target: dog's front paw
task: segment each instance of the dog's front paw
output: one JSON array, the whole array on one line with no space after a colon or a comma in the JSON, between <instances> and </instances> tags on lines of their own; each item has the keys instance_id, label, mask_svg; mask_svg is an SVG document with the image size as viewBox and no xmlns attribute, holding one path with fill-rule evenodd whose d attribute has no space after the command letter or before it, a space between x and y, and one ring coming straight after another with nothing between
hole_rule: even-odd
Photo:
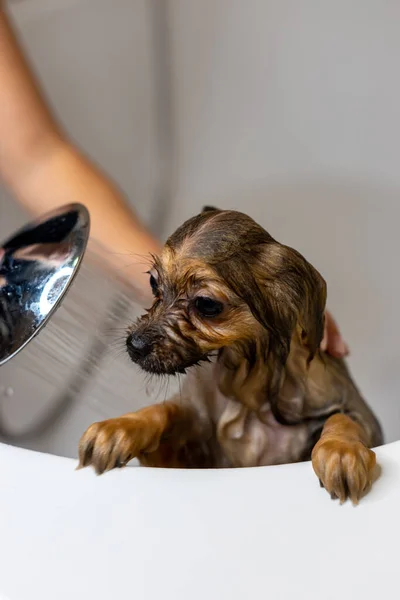
<instances>
[{"instance_id":1,"label":"dog's front paw","mask_svg":"<svg viewBox=\"0 0 400 600\"><path fill-rule=\"evenodd\" d=\"M142 452L152 450L158 445L157 437L151 427L140 419L123 417L92 424L83 435L79 444L79 468L92 465L98 475L112 469L125 466L129 461L136 457Z\"/></svg>"},{"instance_id":2,"label":"dog's front paw","mask_svg":"<svg viewBox=\"0 0 400 600\"><path fill-rule=\"evenodd\" d=\"M360 499L371 487L376 461L376 454L359 441L339 438L329 438L325 439L322 437L313 449L312 456L312 463L314 470L322 485L330 493L332 498L338 498L342 504L349 497L353 504L357 504Z\"/></svg>"}]
</instances>

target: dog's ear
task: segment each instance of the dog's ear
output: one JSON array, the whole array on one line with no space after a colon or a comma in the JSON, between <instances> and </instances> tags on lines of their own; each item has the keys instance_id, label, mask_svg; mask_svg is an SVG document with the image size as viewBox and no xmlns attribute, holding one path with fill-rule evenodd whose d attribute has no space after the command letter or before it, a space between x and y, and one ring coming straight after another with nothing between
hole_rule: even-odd
<instances>
[{"instance_id":1,"label":"dog's ear","mask_svg":"<svg viewBox=\"0 0 400 600\"><path fill-rule=\"evenodd\" d=\"M266 246L265 251L261 254L255 272L257 284L262 294L262 299L256 297L253 306L253 312L264 326L269 329L281 359L286 360L290 350L290 342L296 327L300 327L302 341L309 353L310 362L321 345L324 328L324 313L326 301L326 283L316 269L298 252L284 245L275 242Z\"/></svg>"},{"instance_id":2,"label":"dog's ear","mask_svg":"<svg viewBox=\"0 0 400 600\"><path fill-rule=\"evenodd\" d=\"M225 262L218 264L215 268L237 295L246 302L254 316L269 333L268 351L276 356L281 364L285 364L290 351L291 340L296 328L300 326L302 341L309 353L310 362L319 347L323 336L326 295L326 284L314 267L308 263L300 253L273 240L264 238L264 242L248 251L244 260L242 255L238 255Z\"/></svg>"},{"instance_id":3,"label":"dog's ear","mask_svg":"<svg viewBox=\"0 0 400 600\"><path fill-rule=\"evenodd\" d=\"M206 205L207 206L204 206L201 212L203 213L210 212L218 211L219 209L215 207Z\"/></svg>"}]
</instances>

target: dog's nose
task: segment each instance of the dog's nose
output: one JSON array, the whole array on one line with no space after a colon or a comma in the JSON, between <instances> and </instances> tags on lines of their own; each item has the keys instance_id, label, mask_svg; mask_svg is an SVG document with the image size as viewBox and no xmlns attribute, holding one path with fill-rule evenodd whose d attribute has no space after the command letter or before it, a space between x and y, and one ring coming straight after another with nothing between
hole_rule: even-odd
<instances>
[{"instance_id":1,"label":"dog's nose","mask_svg":"<svg viewBox=\"0 0 400 600\"><path fill-rule=\"evenodd\" d=\"M127 344L128 352L132 359L135 360L146 357L150 352L152 347L152 343L147 339L143 336L136 334L130 334L127 339Z\"/></svg>"}]
</instances>

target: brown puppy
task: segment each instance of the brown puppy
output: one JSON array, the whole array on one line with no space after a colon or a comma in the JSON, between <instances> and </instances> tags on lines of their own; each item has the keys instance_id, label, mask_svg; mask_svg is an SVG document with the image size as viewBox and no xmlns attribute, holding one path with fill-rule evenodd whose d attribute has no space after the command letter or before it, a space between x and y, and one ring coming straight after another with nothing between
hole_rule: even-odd
<instances>
[{"instance_id":1,"label":"brown puppy","mask_svg":"<svg viewBox=\"0 0 400 600\"><path fill-rule=\"evenodd\" d=\"M378 422L356 388L343 361L320 353L326 293L325 283L317 271L296 251L280 244L248 216L237 212L207 209L178 229L167 242L160 257L155 259L150 279L155 298L153 306L129 331L127 348L132 360L148 372L158 374L184 373L190 367L180 395L165 403L92 425L82 437L79 448L80 466L93 465L98 473L124 465L135 456L145 465L164 467L245 467L302 461L310 458L320 482L332 496L357 502L372 482L376 454L368 448L382 443L382 433Z\"/></svg>"}]
</instances>

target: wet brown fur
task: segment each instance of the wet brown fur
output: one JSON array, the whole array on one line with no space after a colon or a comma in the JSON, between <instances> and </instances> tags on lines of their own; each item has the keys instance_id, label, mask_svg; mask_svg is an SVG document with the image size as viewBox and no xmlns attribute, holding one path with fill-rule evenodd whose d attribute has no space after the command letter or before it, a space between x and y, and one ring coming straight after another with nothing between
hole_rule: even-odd
<instances>
[{"instance_id":1,"label":"wet brown fur","mask_svg":"<svg viewBox=\"0 0 400 600\"><path fill-rule=\"evenodd\" d=\"M180 395L170 401L91 426L80 441L80 466L92 464L99 473L138 457L142 464L161 467L227 467L278 464L312 459L317 476L332 496L357 502L372 483L375 455L369 448L383 443L379 424L352 381L345 362L318 351L323 334L326 285L319 273L296 251L279 243L249 217L241 213L207 209L181 226L168 240L160 257L155 259L152 273L156 284L154 305L130 330L127 344L133 335L151 350L144 356L132 357L143 369L152 373L173 374L189 370ZM198 296L215 299L223 305L222 314L206 319L195 309Z\"/></svg>"}]
</instances>

